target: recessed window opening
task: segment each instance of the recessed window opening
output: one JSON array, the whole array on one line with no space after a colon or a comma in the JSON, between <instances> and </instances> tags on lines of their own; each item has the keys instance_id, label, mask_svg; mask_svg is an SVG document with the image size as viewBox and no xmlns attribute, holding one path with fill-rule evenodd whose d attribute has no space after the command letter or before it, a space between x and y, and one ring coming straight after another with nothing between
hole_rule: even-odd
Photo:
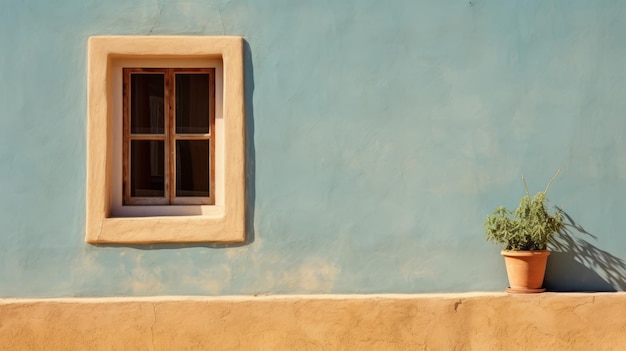
<instances>
[{"instance_id":1,"label":"recessed window opening","mask_svg":"<svg viewBox=\"0 0 626 351\"><path fill-rule=\"evenodd\" d=\"M138 244L176 242L240 242L245 240L245 130L243 50L243 38L230 36L98 36L88 38L88 95L86 209L86 241L90 243L119 243Z\"/></svg>"}]
</instances>

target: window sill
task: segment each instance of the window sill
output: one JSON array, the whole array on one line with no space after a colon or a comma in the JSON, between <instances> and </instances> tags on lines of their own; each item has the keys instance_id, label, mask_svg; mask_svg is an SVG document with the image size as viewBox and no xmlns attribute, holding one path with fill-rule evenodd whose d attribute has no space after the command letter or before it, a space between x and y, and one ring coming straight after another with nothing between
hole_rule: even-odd
<instances>
[{"instance_id":1,"label":"window sill","mask_svg":"<svg viewBox=\"0 0 626 351\"><path fill-rule=\"evenodd\" d=\"M184 242L205 242L207 237L213 242L235 242L244 240L243 228L237 229L237 223L227 223L224 217L211 217L203 215L201 216L151 217L107 218L103 219L101 229L97 236L90 242L97 243L130 243L134 244L151 243Z\"/></svg>"}]
</instances>

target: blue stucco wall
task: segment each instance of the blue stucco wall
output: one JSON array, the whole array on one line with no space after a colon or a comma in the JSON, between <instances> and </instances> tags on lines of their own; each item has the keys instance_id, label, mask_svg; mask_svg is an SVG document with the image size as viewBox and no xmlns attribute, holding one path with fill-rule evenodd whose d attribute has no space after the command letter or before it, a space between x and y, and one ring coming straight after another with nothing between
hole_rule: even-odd
<instances>
[{"instance_id":1,"label":"blue stucco wall","mask_svg":"<svg viewBox=\"0 0 626 351\"><path fill-rule=\"evenodd\" d=\"M523 171L532 190L541 190L559 166L564 169L549 193L552 203L561 206L576 225L554 245L546 285L553 290L626 290L626 201L626 117L626 4L620 1L503 1L499 0L313 1L260 0L120 1L67 0L19 2L3 0L0 21L0 296L52 297L63 296L275 294L294 293L405 293L503 290L507 283L499 248L483 241L482 221L498 204L514 207L524 190L518 177ZM244 35L246 42L249 240L245 245L230 247L203 245L99 246L85 245L86 45L88 36L126 34Z\"/></svg>"}]
</instances>

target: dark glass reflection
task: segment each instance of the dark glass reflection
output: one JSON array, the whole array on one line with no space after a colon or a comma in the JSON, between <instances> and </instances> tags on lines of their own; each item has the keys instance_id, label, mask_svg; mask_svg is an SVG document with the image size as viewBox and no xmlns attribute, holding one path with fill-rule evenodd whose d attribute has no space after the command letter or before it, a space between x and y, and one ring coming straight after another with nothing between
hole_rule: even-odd
<instances>
[{"instance_id":1,"label":"dark glass reflection","mask_svg":"<svg viewBox=\"0 0 626 351\"><path fill-rule=\"evenodd\" d=\"M210 167L209 148L209 140L176 140L176 196L191 197L209 197L209 193L210 175L209 171Z\"/></svg>"},{"instance_id":2,"label":"dark glass reflection","mask_svg":"<svg viewBox=\"0 0 626 351\"><path fill-rule=\"evenodd\" d=\"M182 74L176 74L176 133L181 134L200 133L209 133L209 111L210 107L209 88L210 81L209 74L197 74L186 73Z\"/></svg>"},{"instance_id":3,"label":"dark glass reflection","mask_svg":"<svg viewBox=\"0 0 626 351\"><path fill-rule=\"evenodd\" d=\"M141 74L131 74L131 93L130 100L131 114L130 129L133 134L164 134L164 74Z\"/></svg>"},{"instance_id":4,"label":"dark glass reflection","mask_svg":"<svg viewBox=\"0 0 626 351\"><path fill-rule=\"evenodd\" d=\"M131 187L130 192L132 197L164 197L165 193L164 179L164 142L156 140L132 140L130 147L131 158L130 159L130 185Z\"/></svg>"}]
</instances>

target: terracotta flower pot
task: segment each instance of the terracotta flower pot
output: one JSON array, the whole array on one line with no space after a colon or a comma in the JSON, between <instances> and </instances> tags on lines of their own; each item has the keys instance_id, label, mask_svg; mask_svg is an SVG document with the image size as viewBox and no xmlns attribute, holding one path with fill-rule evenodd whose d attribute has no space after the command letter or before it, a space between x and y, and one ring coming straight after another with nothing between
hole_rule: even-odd
<instances>
[{"instance_id":1,"label":"terracotta flower pot","mask_svg":"<svg viewBox=\"0 0 626 351\"><path fill-rule=\"evenodd\" d=\"M503 250L501 253L505 260L507 273L510 286L506 291L513 293L539 293L546 290L542 288L548 256L551 253L547 250L525 251L507 251Z\"/></svg>"}]
</instances>

